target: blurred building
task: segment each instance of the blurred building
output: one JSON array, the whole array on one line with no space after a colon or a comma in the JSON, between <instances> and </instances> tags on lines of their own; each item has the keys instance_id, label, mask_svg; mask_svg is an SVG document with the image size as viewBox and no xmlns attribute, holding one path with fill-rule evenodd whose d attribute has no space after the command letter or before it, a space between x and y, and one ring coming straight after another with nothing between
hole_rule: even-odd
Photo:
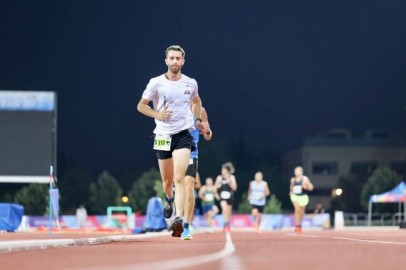
<instances>
[{"instance_id":1,"label":"blurred building","mask_svg":"<svg viewBox=\"0 0 406 270\"><path fill-rule=\"evenodd\" d=\"M304 167L305 174L311 179L317 189L312 194L311 202L308 208L314 208L317 203L322 203L324 206L329 207L331 199L332 190L337 187L340 178L361 172L372 172L377 166L388 166L395 170L406 178L406 134L396 134L387 132L375 131L364 131L356 132L345 129L332 129L327 132L305 140L303 146L297 149L287 153L282 158L282 162L283 176L287 179L293 175L293 170L295 166L300 165Z\"/></svg>"}]
</instances>

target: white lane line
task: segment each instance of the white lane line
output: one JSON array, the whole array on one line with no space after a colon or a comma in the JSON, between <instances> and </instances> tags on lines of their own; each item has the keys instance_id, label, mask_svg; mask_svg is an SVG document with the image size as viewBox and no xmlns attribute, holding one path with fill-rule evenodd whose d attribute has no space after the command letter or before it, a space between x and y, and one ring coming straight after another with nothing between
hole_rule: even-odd
<instances>
[{"instance_id":1,"label":"white lane line","mask_svg":"<svg viewBox=\"0 0 406 270\"><path fill-rule=\"evenodd\" d=\"M244 267L239 258L236 254L232 254L232 255L226 257L221 260L221 270L243 270L244 268Z\"/></svg>"},{"instance_id":2,"label":"white lane line","mask_svg":"<svg viewBox=\"0 0 406 270\"><path fill-rule=\"evenodd\" d=\"M316 238L326 238L342 240L358 242L361 242L373 244L380 244L399 245L406 245L406 242L397 242L391 241L375 240L361 239L345 237L325 236L314 235L302 234L296 234L288 233L285 235L293 236L297 237L297 236L301 237Z\"/></svg>"},{"instance_id":3,"label":"white lane line","mask_svg":"<svg viewBox=\"0 0 406 270\"><path fill-rule=\"evenodd\" d=\"M37 249L43 249L51 247L55 247L70 246L74 245L74 240L72 239L54 239L50 240L36 240L14 241L5 241L0 242L0 253L18 251L22 250Z\"/></svg>"},{"instance_id":4,"label":"white lane line","mask_svg":"<svg viewBox=\"0 0 406 270\"><path fill-rule=\"evenodd\" d=\"M163 233L151 233L139 235L119 235L96 237L88 238L66 239L53 239L31 240L22 240L0 241L0 253L14 252L19 251L25 250L42 249L71 246L92 245L102 244L112 242L126 241L137 240L154 237L163 236L169 235L168 231Z\"/></svg>"},{"instance_id":5,"label":"white lane line","mask_svg":"<svg viewBox=\"0 0 406 270\"><path fill-rule=\"evenodd\" d=\"M236 249L232 241L230 233L226 232L226 242L224 247L221 251L214 253L199 256L191 257L184 257L176 259L162 261L150 263L144 263L127 265L119 266L114 266L114 270L131 270L135 269L140 270L152 270L150 269L159 270L167 270L187 268L195 266L213 262L222 259L224 259L230 256L234 253ZM99 270L104 268L102 267L96 267L92 268L84 268L87 270ZM237 269L243 269L241 263ZM235 270L235 263L233 268ZM225 269L231 269L227 268Z\"/></svg>"},{"instance_id":6,"label":"white lane line","mask_svg":"<svg viewBox=\"0 0 406 270\"><path fill-rule=\"evenodd\" d=\"M331 237L331 238L343 240L353 241L362 242L378 244L382 244L399 245L406 245L406 242L399 242L387 241L375 240L359 239L343 237Z\"/></svg>"}]
</instances>

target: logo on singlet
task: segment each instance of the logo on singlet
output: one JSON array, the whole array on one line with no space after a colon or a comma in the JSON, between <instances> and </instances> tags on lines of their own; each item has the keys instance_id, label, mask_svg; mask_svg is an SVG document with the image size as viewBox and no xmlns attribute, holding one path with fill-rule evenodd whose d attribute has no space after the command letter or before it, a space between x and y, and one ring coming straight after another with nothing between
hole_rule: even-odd
<instances>
[{"instance_id":1,"label":"logo on singlet","mask_svg":"<svg viewBox=\"0 0 406 270\"><path fill-rule=\"evenodd\" d=\"M184 92L185 95L190 95L191 93L189 89L186 89Z\"/></svg>"}]
</instances>

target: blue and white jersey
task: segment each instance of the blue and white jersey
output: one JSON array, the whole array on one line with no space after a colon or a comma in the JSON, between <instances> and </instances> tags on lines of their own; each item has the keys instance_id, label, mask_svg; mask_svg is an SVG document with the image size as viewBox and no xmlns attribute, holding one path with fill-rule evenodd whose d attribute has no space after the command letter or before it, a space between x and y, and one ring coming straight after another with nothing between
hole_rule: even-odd
<instances>
[{"instance_id":1,"label":"blue and white jersey","mask_svg":"<svg viewBox=\"0 0 406 270\"><path fill-rule=\"evenodd\" d=\"M198 158L198 144L200 136L200 132L195 125L195 129L189 131L193 138L193 143L195 147L193 151L191 153L191 158Z\"/></svg>"},{"instance_id":2,"label":"blue and white jersey","mask_svg":"<svg viewBox=\"0 0 406 270\"><path fill-rule=\"evenodd\" d=\"M254 180L250 184L250 191L251 195L249 204L260 206L264 206L266 204L266 200L265 193L267 185L267 182L265 181L258 182Z\"/></svg>"}]
</instances>

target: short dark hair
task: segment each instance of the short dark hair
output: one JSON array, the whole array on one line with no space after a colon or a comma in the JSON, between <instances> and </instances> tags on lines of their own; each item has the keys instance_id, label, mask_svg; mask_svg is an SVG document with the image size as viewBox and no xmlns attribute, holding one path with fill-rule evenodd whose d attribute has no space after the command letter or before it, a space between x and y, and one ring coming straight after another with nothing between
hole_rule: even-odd
<instances>
[{"instance_id":1,"label":"short dark hair","mask_svg":"<svg viewBox=\"0 0 406 270\"><path fill-rule=\"evenodd\" d=\"M169 51L173 50L174 51L180 51L182 53L182 57L185 58L185 52L183 48L181 46L177 45L172 45L168 47L165 52L165 56L167 57Z\"/></svg>"}]
</instances>

